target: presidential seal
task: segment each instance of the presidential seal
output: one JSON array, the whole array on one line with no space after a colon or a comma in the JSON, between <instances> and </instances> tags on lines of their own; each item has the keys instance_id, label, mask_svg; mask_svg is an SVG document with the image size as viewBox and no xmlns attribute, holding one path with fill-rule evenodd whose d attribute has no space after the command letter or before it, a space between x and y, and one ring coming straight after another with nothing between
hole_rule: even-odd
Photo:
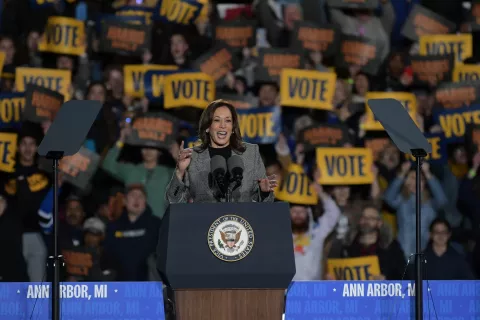
<instances>
[{"instance_id":1,"label":"presidential seal","mask_svg":"<svg viewBox=\"0 0 480 320\"><path fill-rule=\"evenodd\" d=\"M228 262L233 262L238 261L246 257L252 250L254 243L254 233L252 228L248 222L242 217L235 215L226 215L219 218L213 222L208 231L208 245L212 253L219 259Z\"/></svg>"}]
</instances>

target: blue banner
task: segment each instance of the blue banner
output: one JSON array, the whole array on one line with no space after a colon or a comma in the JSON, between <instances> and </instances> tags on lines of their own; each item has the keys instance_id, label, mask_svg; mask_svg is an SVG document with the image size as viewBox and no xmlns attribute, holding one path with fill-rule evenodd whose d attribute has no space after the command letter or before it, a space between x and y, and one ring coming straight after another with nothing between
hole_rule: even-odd
<instances>
[{"instance_id":1,"label":"blue banner","mask_svg":"<svg viewBox=\"0 0 480 320\"><path fill-rule=\"evenodd\" d=\"M244 141L249 143L258 144L271 144L276 142L281 131L281 108L276 106L274 107L262 107L244 110L240 109L237 109L239 120L240 130Z\"/></svg>"},{"instance_id":2,"label":"blue banner","mask_svg":"<svg viewBox=\"0 0 480 320\"><path fill-rule=\"evenodd\" d=\"M388 320L392 319L401 320L414 319L415 293L414 284L406 281L401 282L387 281L307 281L292 283L287 294L285 320L292 320ZM61 318L71 320L92 320L96 319L109 320L161 320L165 319L162 290L162 284L158 282L123 282L75 283L62 283ZM424 281L424 319L461 320L478 320L480 316L480 281ZM51 320L50 311L51 306L49 284L29 283L0 283L0 319L17 320L29 319L44 320Z\"/></svg>"},{"instance_id":3,"label":"blue banner","mask_svg":"<svg viewBox=\"0 0 480 320\"><path fill-rule=\"evenodd\" d=\"M25 104L25 100L24 93L4 93L0 95L0 129L7 128L19 128L21 124L22 120L22 115L24 108Z\"/></svg>"},{"instance_id":4,"label":"blue banner","mask_svg":"<svg viewBox=\"0 0 480 320\"><path fill-rule=\"evenodd\" d=\"M465 136L468 125L472 123L480 126L480 105L476 105L472 105L468 107L464 107L455 109L446 109L435 113L435 119L436 123L440 125L443 131L445 138L445 143L460 143L464 141Z\"/></svg>"},{"instance_id":5,"label":"blue banner","mask_svg":"<svg viewBox=\"0 0 480 320\"><path fill-rule=\"evenodd\" d=\"M186 72L185 70L180 71L176 70L153 70L147 71L144 75L144 90L145 96L150 102L159 103L163 103L164 77L168 75L173 73Z\"/></svg>"},{"instance_id":6,"label":"blue banner","mask_svg":"<svg viewBox=\"0 0 480 320\"><path fill-rule=\"evenodd\" d=\"M137 6L122 6L116 10L115 15L120 17L124 17L133 18L139 20L144 22L142 24L150 25L152 22L152 18L154 11L152 8Z\"/></svg>"}]
</instances>

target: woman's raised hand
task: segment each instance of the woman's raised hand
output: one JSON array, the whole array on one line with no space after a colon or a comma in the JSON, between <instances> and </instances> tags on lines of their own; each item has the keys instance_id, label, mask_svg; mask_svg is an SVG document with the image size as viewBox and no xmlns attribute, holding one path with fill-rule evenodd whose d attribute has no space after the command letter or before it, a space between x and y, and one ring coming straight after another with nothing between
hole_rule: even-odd
<instances>
[{"instance_id":1,"label":"woman's raised hand","mask_svg":"<svg viewBox=\"0 0 480 320\"><path fill-rule=\"evenodd\" d=\"M177 177L181 180L182 180L186 170L191 162L191 158L193 150L190 148L184 149L184 142L182 141L177 159Z\"/></svg>"}]
</instances>

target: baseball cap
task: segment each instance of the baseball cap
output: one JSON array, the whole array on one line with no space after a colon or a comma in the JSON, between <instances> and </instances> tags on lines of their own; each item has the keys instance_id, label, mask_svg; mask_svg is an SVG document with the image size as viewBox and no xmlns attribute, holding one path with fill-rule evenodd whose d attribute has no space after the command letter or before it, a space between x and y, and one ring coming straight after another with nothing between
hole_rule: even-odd
<instances>
[{"instance_id":1,"label":"baseball cap","mask_svg":"<svg viewBox=\"0 0 480 320\"><path fill-rule=\"evenodd\" d=\"M91 217L84 222L83 229L85 232L89 232L95 234L105 234L105 231L106 227L104 222L100 219L96 217Z\"/></svg>"}]
</instances>

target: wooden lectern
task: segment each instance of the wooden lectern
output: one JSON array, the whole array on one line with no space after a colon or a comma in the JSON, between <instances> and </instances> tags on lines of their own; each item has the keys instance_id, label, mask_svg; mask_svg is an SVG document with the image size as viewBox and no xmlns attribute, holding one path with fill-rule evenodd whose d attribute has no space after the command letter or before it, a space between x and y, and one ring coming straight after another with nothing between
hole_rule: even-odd
<instances>
[{"instance_id":1,"label":"wooden lectern","mask_svg":"<svg viewBox=\"0 0 480 320\"><path fill-rule=\"evenodd\" d=\"M295 267L289 208L287 203L234 203L174 204L169 207L163 219L157 251L158 255L157 266L164 282L174 293L172 298L177 320L281 320L285 309L285 293L295 273Z\"/></svg>"}]
</instances>

